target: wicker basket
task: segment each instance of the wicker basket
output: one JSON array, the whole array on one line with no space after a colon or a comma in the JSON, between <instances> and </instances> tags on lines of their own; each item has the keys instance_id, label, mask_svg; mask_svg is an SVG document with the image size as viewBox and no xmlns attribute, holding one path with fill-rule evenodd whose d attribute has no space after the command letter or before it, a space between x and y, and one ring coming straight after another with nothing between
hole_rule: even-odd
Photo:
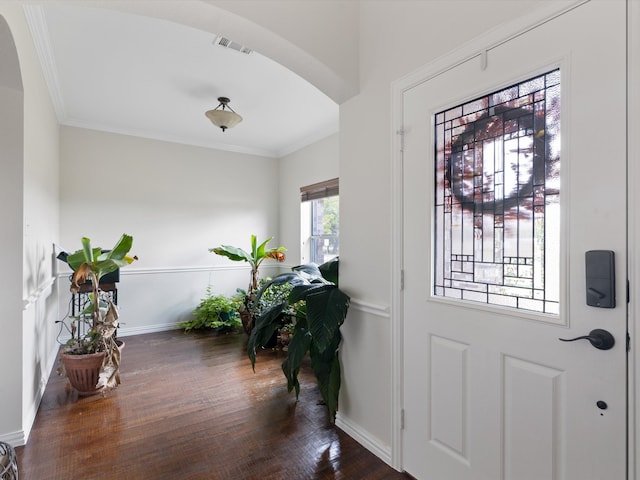
<instances>
[{"instance_id":1,"label":"wicker basket","mask_svg":"<svg viewBox=\"0 0 640 480\"><path fill-rule=\"evenodd\" d=\"M18 470L15 452L12 446L6 443L0 441L0 480L18 480Z\"/></svg>"}]
</instances>

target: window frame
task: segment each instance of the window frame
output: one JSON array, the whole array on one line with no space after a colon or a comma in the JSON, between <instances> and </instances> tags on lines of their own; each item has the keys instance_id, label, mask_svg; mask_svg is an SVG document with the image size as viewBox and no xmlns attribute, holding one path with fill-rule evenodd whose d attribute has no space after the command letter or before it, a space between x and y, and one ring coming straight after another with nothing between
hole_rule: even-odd
<instances>
[{"instance_id":1,"label":"window frame","mask_svg":"<svg viewBox=\"0 0 640 480\"><path fill-rule=\"evenodd\" d=\"M317 261L313 254L315 242L319 239L332 238L336 238L339 246L339 227L337 234L325 234L313 235L314 220L316 216L314 211L316 207L314 202L332 197L339 196L339 178L334 178L329 180L301 187L300 190L301 206L300 210L301 214L300 220L301 230L301 263L324 263Z\"/></svg>"}]
</instances>

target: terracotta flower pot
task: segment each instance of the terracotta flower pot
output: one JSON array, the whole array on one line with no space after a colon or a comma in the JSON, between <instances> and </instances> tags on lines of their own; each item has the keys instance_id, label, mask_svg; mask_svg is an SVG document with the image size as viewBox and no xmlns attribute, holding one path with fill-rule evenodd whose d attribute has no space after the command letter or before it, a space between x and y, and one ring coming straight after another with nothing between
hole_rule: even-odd
<instances>
[{"instance_id":1,"label":"terracotta flower pot","mask_svg":"<svg viewBox=\"0 0 640 480\"><path fill-rule=\"evenodd\" d=\"M104 387L96 388L98 382L101 367L105 356L105 352L98 352L93 354L75 355L62 353L61 357L67 376L72 386L78 391L79 395L85 396L98 394Z\"/></svg>"}]
</instances>

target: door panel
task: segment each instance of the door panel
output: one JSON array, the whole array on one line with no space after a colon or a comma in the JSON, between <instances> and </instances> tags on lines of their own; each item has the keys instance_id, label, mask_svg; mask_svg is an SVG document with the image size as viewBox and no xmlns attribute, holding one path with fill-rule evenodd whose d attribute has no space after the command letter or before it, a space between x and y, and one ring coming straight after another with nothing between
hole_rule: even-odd
<instances>
[{"instance_id":1,"label":"door panel","mask_svg":"<svg viewBox=\"0 0 640 480\"><path fill-rule=\"evenodd\" d=\"M403 267L404 397L403 466L418 479L451 480L526 480L626 478L626 191L625 2L591 1L489 50L485 70L480 58L470 59L403 92ZM550 70L560 67L562 112L561 123L560 242L546 247L559 249L559 266L546 272L558 284L559 313L540 313L434 296L433 238L434 180L434 114ZM600 249L615 251L617 307L608 309L587 306L585 288L585 252ZM566 344L557 339L582 336L597 328L607 329L617 341L611 350L597 350L586 339Z\"/></svg>"}]
</instances>

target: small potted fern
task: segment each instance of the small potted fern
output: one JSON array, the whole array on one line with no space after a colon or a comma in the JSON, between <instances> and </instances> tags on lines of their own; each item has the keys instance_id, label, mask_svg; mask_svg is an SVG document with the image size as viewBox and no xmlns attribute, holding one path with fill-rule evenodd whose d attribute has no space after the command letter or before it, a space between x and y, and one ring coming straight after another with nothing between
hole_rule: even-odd
<instances>
[{"instance_id":1,"label":"small potted fern","mask_svg":"<svg viewBox=\"0 0 640 480\"><path fill-rule=\"evenodd\" d=\"M235 331L241 327L242 325L238 311L242 304L243 298L239 295L228 297L222 294L214 295L210 286L209 286L204 297L192 313L192 318L187 321L179 323L179 327L184 329L188 332L193 329L199 329L208 328L219 332L226 333Z\"/></svg>"}]
</instances>

